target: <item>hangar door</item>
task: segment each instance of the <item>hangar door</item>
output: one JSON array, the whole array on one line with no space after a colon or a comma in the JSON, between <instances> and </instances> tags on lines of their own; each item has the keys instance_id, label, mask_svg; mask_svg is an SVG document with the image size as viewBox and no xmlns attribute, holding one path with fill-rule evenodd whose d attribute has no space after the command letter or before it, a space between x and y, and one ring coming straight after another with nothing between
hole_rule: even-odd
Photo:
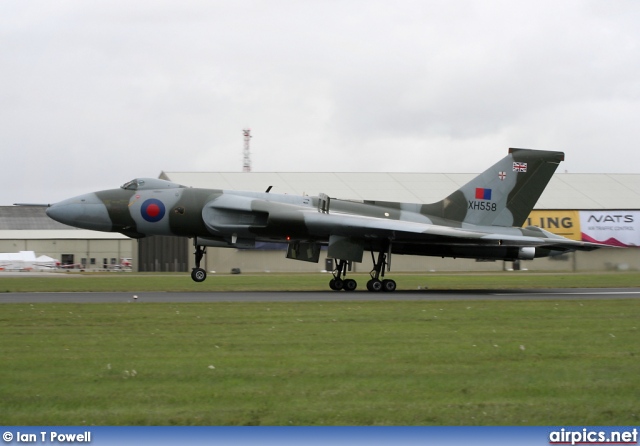
<instances>
[{"instance_id":1,"label":"hangar door","mask_svg":"<svg viewBox=\"0 0 640 446\"><path fill-rule=\"evenodd\" d=\"M138 240L138 271L143 272L188 272L189 247L189 239L181 237L161 236L153 236L143 238Z\"/></svg>"}]
</instances>

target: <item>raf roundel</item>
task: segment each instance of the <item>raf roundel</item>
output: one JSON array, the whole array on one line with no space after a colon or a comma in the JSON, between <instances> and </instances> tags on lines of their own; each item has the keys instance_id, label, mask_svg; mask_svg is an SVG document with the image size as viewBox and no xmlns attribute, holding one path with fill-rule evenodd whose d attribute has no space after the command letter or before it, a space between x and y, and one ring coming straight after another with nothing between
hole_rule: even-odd
<instances>
[{"instance_id":1,"label":"raf roundel","mask_svg":"<svg viewBox=\"0 0 640 446\"><path fill-rule=\"evenodd\" d=\"M166 210L164 204L160 200L156 199L148 199L142 204L141 209L141 214L144 219L149 222L154 223L160 221L164 216Z\"/></svg>"}]
</instances>

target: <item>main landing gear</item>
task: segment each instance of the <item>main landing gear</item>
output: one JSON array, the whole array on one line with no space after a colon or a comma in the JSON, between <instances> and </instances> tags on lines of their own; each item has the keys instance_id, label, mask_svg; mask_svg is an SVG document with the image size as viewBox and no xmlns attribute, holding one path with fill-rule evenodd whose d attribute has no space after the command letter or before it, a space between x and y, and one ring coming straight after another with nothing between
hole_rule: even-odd
<instances>
[{"instance_id":1,"label":"main landing gear","mask_svg":"<svg viewBox=\"0 0 640 446\"><path fill-rule=\"evenodd\" d=\"M386 292L392 292L396 290L396 281L389 279L379 280L384 277L384 270L387 265L387 252L379 251L377 262L372 250L372 260L374 265L370 274L371 278L367 283L367 290L371 292L385 291ZM333 272L333 277L329 283L330 288L335 291L343 290L348 291L354 291L357 287L357 282L353 279L345 279L348 262L345 260L336 260L337 264L336 268Z\"/></svg>"},{"instance_id":2,"label":"main landing gear","mask_svg":"<svg viewBox=\"0 0 640 446\"><path fill-rule=\"evenodd\" d=\"M396 281L389 279L380 280L380 277L384 277L384 270L387 264L387 253L380 251L378 255L378 259L376 262L374 255L373 250L371 253L374 266L370 274L371 278L367 283L367 289L372 292L384 291L387 292L392 292L396 290Z\"/></svg>"},{"instance_id":3,"label":"main landing gear","mask_svg":"<svg viewBox=\"0 0 640 446\"><path fill-rule=\"evenodd\" d=\"M193 268L191 274L191 278L196 282L203 282L206 278L206 269L200 268L200 264L202 259L206 252L206 248L197 244L197 243L194 239L195 253L194 251L195 259L195 268Z\"/></svg>"},{"instance_id":4,"label":"main landing gear","mask_svg":"<svg viewBox=\"0 0 640 446\"><path fill-rule=\"evenodd\" d=\"M336 260L337 264L336 268L333 272L333 279L330 280L329 285L332 290L337 291L343 289L346 291L354 291L357 287L357 282L353 279L347 279L343 277L346 276L346 272L348 264L348 261L344 260Z\"/></svg>"}]
</instances>

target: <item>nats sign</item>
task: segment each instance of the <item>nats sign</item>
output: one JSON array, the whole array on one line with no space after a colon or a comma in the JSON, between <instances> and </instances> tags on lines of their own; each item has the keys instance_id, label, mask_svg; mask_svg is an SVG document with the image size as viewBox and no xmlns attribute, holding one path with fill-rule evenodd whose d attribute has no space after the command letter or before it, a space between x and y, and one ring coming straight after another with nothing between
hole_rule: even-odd
<instances>
[{"instance_id":1,"label":"nats sign","mask_svg":"<svg viewBox=\"0 0 640 446\"><path fill-rule=\"evenodd\" d=\"M625 210L596 211L550 210L532 210L524 226L532 225L573 240L578 240L620 247L640 247L640 212Z\"/></svg>"},{"instance_id":2,"label":"nats sign","mask_svg":"<svg viewBox=\"0 0 640 446\"><path fill-rule=\"evenodd\" d=\"M640 246L640 212L637 211L621 210L619 211L580 211L580 222L582 238L585 241L607 244L607 245L627 247Z\"/></svg>"}]
</instances>

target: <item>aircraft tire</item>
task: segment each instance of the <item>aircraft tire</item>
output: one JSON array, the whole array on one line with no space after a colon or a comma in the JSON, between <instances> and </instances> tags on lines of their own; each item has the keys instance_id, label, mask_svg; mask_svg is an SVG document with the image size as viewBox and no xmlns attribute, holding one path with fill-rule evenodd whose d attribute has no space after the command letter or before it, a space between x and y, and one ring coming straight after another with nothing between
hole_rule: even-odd
<instances>
[{"instance_id":1,"label":"aircraft tire","mask_svg":"<svg viewBox=\"0 0 640 446\"><path fill-rule=\"evenodd\" d=\"M377 292L382 290L382 282L376 279L372 279L367 282L367 287L368 291L373 292Z\"/></svg>"},{"instance_id":2,"label":"aircraft tire","mask_svg":"<svg viewBox=\"0 0 640 446\"><path fill-rule=\"evenodd\" d=\"M196 282L203 282L206 278L206 272L204 269L200 268L194 268L191 273L191 278Z\"/></svg>"},{"instance_id":3,"label":"aircraft tire","mask_svg":"<svg viewBox=\"0 0 640 446\"><path fill-rule=\"evenodd\" d=\"M338 291L342 289L344 284L342 280L340 279L331 279L329 283L330 288L335 291Z\"/></svg>"},{"instance_id":4,"label":"aircraft tire","mask_svg":"<svg viewBox=\"0 0 640 446\"><path fill-rule=\"evenodd\" d=\"M390 279L386 279L382 281L382 290L386 292L392 292L396 290L396 282Z\"/></svg>"},{"instance_id":5,"label":"aircraft tire","mask_svg":"<svg viewBox=\"0 0 640 446\"><path fill-rule=\"evenodd\" d=\"M353 279L345 279L343 285L343 289L346 291L354 291L357 287L357 282Z\"/></svg>"}]
</instances>

